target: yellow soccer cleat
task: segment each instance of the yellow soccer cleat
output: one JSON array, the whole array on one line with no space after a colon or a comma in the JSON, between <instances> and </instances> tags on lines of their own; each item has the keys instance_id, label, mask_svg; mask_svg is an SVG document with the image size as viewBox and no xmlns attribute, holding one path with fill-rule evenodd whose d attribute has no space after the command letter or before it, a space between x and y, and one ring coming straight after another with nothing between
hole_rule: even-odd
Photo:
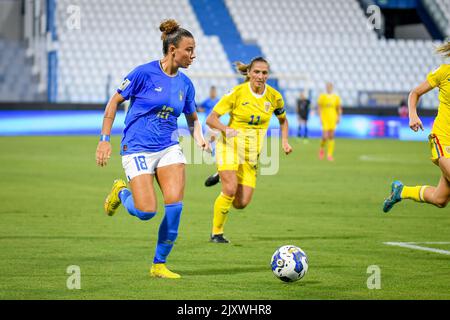
<instances>
[{"instance_id":1,"label":"yellow soccer cleat","mask_svg":"<svg viewBox=\"0 0 450 320\"><path fill-rule=\"evenodd\" d=\"M177 279L182 277L178 274L171 271L167 268L165 264L161 263L157 263L159 264L153 264L150 271L150 275L153 277L166 278L173 279Z\"/></svg>"},{"instance_id":2,"label":"yellow soccer cleat","mask_svg":"<svg viewBox=\"0 0 450 320\"><path fill-rule=\"evenodd\" d=\"M114 215L115 212L121 203L121 201L119 197L119 193L122 189L126 188L126 182L121 179L118 179L114 180L113 185L111 191L106 198L104 204L104 209L106 214L110 216Z\"/></svg>"}]
</instances>

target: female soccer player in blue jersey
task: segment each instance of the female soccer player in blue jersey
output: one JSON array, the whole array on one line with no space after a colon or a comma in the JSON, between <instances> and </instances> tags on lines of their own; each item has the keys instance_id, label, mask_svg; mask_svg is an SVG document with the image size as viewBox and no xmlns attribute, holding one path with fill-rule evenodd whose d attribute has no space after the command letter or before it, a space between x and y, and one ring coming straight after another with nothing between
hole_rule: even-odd
<instances>
[{"instance_id":1,"label":"female soccer player in blue jersey","mask_svg":"<svg viewBox=\"0 0 450 320\"><path fill-rule=\"evenodd\" d=\"M120 178L114 181L112 188L105 201L104 208L106 213L112 216L121 203L131 215L143 220L148 220L156 216L157 202L153 181L155 176L163 195L165 206L165 215L159 229L156 251L150 271L151 276L166 278L180 278L180 275L170 271L165 264L168 256L178 235L178 229L182 210L185 181L185 158L178 142L177 119L183 112L197 144L204 149L209 148L203 137L196 111L194 87L189 78L177 69L186 68L194 61L195 40L190 32L180 27L175 20L165 20L161 26L164 58L137 67L128 75L106 106L100 140L96 152L96 158L98 166L105 166L111 154L110 134L118 105L124 101L130 99L130 106L126 115L121 147L122 163L130 188Z\"/></svg>"}]
</instances>

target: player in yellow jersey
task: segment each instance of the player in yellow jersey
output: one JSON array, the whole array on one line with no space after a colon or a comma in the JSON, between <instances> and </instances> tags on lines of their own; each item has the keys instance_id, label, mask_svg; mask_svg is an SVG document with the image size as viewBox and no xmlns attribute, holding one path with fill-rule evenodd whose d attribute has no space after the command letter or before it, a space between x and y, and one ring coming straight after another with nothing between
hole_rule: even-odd
<instances>
[{"instance_id":1,"label":"player in yellow jersey","mask_svg":"<svg viewBox=\"0 0 450 320\"><path fill-rule=\"evenodd\" d=\"M406 186L400 181L394 181L391 185L391 195L384 201L383 208L384 213L390 211L395 204L403 199L410 199L419 202L429 203L441 208L445 207L450 199L450 64L443 64L437 69L429 73L426 80L417 87L411 91L408 101L409 119L409 125L412 130L416 132L420 129L423 130L423 125L417 113L417 105L420 97L436 87L439 88L439 101L438 114L434 121L432 129L429 137L429 143L431 150L431 159L433 163L440 167L441 176L437 187L424 185L420 186ZM447 43L438 48L436 52L444 54L448 59L450 56L450 42Z\"/></svg>"},{"instance_id":2,"label":"player in yellow jersey","mask_svg":"<svg viewBox=\"0 0 450 320\"><path fill-rule=\"evenodd\" d=\"M323 159L325 155L325 147L327 144L327 158L329 161L333 161L334 145L335 145L334 136L337 125L339 123L342 112L341 102L340 98L337 94L333 93L333 84L329 82L326 85L326 93L323 93L319 96L317 104L318 104L318 111L321 122L322 128L322 137L320 145L319 154L319 158Z\"/></svg>"},{"instance_id":3,"label":"player in yellow jersey","mask_svg":"<svg viewBox=\"0 0 450 320\"><path fill-rule=\"evenodd\" d=\"M246 81L235 87L227 94L222 97L206 120L207 125L221 132L216 145L216 162L222 185L222 191L215 201L211 241L217 243L228 243L229 241L223 236L225 223L231 206L237 209L243 209L250 203L256 184L256 178L258 161L265 135L271 118L274 113L277 117L281 127L283 151L287 154L291 153L292 149L288 142L288 123L284 106L284 101L280 93L266 83L269 75L269 64L263 57L256 57L248 64L236 63L238 71L246 77ZM228 125L223 125L219 119L223 114L230 114L230 119Z\"/></svg>"}]
</instances>

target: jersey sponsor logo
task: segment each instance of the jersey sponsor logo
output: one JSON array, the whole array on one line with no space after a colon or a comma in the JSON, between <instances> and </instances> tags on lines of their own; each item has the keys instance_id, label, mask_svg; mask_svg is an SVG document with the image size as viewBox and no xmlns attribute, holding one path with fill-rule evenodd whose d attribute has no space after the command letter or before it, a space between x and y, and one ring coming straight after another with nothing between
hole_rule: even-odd
<instances>
[{"instance_id":1,"label":"jersey sponsor logo","mask_svg":"<svg viewBox=\"0 0 450 320\"><path fill-rule=\"evenodd\" d=\"M153 89L158 92L162 92L163 88L161 87L156 87L158 88Z\"/></svg>"},{"instance_id":2,"label":"jersey sponsor logo","mask_svg":"<svg viewBox=\"0 0 450 320\"><path fill-rule=\"evenodd\" d=\"M131 82L129 79L125 79L121 84L119 87L119 90L123 91L124 90L128 87Z\"/></svg>"}]
</instances>

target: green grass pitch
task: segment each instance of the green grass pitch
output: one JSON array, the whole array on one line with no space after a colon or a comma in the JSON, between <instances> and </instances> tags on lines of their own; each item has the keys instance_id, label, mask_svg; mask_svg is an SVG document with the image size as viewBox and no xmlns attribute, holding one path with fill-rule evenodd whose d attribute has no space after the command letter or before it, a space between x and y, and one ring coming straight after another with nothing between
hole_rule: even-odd
<instances>
[{"instance_id":1,"label":"green grass pitch","mask_svg":"<svg viewBox=\"0 0 450 320\"><path fill-rule=\"evenodd\" d=\"M159 213L154 219L144 222L132 217L121 207L115 216L109 217L102 212L103 201L115 178L124 176L118 152L119 137L113 137L113 155L107 168L96 167L94 155L98 137L66 137L0 137L0 299L224 299L228 300L245 299L293 300L310 299L450 299L450 255L386 245L383 242L450 242L450 211L408 201L400 202L388 215L381 212L382 202L389 192L391 181L398 178L408 185L437 184L440 171L428 160L429 152L427 142L404 142L389 140L355 140L337 139L335 162L318 161L318 139L312 139L308 145L297 139L290 139L295 153L280 158L280 169L276 176L259 176L253 202L243 211L231 210L225 233L232 242L229 246L208 243L211 226L212 206L221 186L207 188L203 186L204 179L215 170L213 165L188 165L184 207L178 239L168 261L169 268L183 276L180 280L154 279L148 274L155 247L158 227L163 215L159 189ZM309 256L309 270L304 279L294 283L283 283L274 277L268 264L275 248L286 244L299 245ZM66 285L68 277L67 266L78 265L81 271L81 289L69 290ZM381 273L381 289L367 289L368 266L379 266ZM443 243L424 246L450 251L450 244Z\"/></svg>"}]
</instances>

